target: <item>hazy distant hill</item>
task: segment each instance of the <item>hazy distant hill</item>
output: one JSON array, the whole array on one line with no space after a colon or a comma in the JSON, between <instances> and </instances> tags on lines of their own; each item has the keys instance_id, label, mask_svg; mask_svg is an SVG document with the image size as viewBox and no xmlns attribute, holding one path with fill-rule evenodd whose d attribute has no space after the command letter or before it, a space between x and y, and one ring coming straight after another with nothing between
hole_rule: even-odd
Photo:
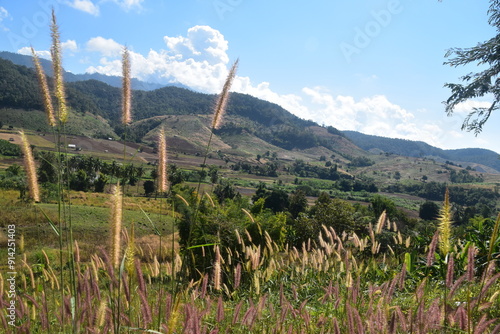
<instances>
[{"instance_id":1,"label":"hazy distant hill","mask_svg":"<svg viewBox=\"0 0 500 334\"><path fill-rule=\"evenodd\" d=\"M402 139L396 139L370 135L363 134L355 131L344 131L345 135L361 148L368 151L374 151L379 150L383 152L413 157L431 157L436 159L447 160L471 165L473 168L475 163L479 163L489 167L493 168L500 173L500 163L499 154L490 150L477 148L473 148L449 150L445 150L434 147L426 143L419 141L414 141Z\"/></svg>"},{"instance_id":2,"label":"hazy distant hill","mask_svg":"<svg viewBox=\"0 0 500 334\"><path fill-rule=\"evenodd\" d=\"M121 77L115 76L109 76L97 73L74 74L70 72L64 72L64 78L66 82L71 82L88 80L93 79L106 83L114 87L121 87ZM0 54L0 58L9 60L15 64L25 66L30 68L34 67L31 56L24 55L3 51ZM156 89L167 86L186 87L179 84L174 84L166 85L141 81L134 78L132 81L132 88L136 90L144 90L148 91ZM41 58L40 60L46 74L52 77L52 70L51 61Z\"/></svg>"}]
</instances>

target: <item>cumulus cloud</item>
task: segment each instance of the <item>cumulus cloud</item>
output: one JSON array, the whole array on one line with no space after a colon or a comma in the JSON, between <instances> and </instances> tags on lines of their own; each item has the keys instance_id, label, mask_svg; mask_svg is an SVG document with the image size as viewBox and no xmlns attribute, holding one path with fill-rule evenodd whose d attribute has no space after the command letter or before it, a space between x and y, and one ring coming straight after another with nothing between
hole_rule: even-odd
<instances>
[{"instance_id":1,"label":"cumulus cloud","mask_svg":"<svg viewBox=\"0 0 500 334\"><path fill-rule=\"evenodd\" d=\"M164 40L169 50L176 54L182 55L183 58L192 58L197 60L202 59L212 64L224 63L225 64L230 61L226 52L228 49L228 43L220 32L208 26L196 26L189 29L186 37L182 36L174 37L165 36Z\"/></svg>"},{"instance_id":2,"label":"cumulus cloud","mask_svg":"<svg viewBox=\"0 0 500 334\"><path fill-rule=\"evenodd\" d=\"M93 52L97 52L104 56L109 57L119 57L123 49L123 46L112 39L107 39L100 37L95 37L89 40L86 44L87 50Z\"/></svg>"},{"instance_id":3,"label":"cumulus cloud","mask_svg":"<svg viewBox=\"0 0 500 334\"><path fill-rule=\"evenodd\" d=\"M165 35L164 40L167 49L157 51L151 49L146 56L132 51L130 52L132 67L132 76L145 81L165 83L180 83L194 89L209 93L215 93L220 90L228 72L229 55L227 55L228 43L220 32L207 26L195 26L188 30L186 36L170 37ZM88 41L86 45L87 50L100 53L100 65L87 68L87 72L96 72L109 75L117 75L121 72L120 56L123 46L114 40L101 37L95 37Z\"/></svg>"},{"instance_id":4,"label":"cumulus cloud","mask_svg":"<svg viewBox=\"0 0 500 334\"><path fill-rule=\"evenodd\" d=\"M39 56L37 57L43 58L49 60L51 60L51 55L50 51L46 51L46 50L39 51L35 50L35 53ZM32 52L30 47L23 47L17 51L17 53L25 55L32 56Z\"/></svg>"},{"instance_id":5,"label":"cumulus cloud","mask_svg":"<svg viewBox=\"0 0 500 334\"><path fill-rule=\"evenodd\" d=\"M92 1L88 0L74 0L72 1L68 1L67 3L69 6L81 11L82 11L95 16L98 16L100 11L98 5L94 4Z\"/></svg>"},{"instance_id":6,"label":"cumulus cloud","mask_svg":"<svg viewBox=\"0 0 500 334\"><path fill-rule=\"evenodd\" d=\"M74 52L78 51L78 46L75 40L67 40L66 42L62 42L61 45L62 49L67 51Z\"/></svg>"},{"instance_id":7,"label":"cumulus cloud","mask_svg":"<svg viewBox=\"0 0 500 334\"><path fill-rule=\"evenodd\" d=\"M467 114L473 111L474 108L490 108L492 103L487 101L471 100L467 100L456 105L454 111L458 113L462 113Z\"/></svg>"}]
</instances>

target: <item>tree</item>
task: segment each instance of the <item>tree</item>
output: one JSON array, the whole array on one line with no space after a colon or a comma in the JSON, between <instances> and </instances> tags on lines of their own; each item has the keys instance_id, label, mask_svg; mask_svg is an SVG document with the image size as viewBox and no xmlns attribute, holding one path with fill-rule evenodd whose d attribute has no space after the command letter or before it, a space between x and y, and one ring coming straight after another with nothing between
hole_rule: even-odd
<instances>
[{"instance_id":1,"label":"tree","mask_svg":"<svg viewBox=\"0 0 500 334\"><path fill-rule=\"evenodd\" d=\"M274 213L280 212L285 212L289 205L289 201L287 192L283 190L279 189L273 189L267 197L266 196L265 203L265 207L271 209Z\"/></svg>"},{"instance_id":2,"label":"tree","mask_svg":"<svg viewBox=\"0 0 500 334\"><path fill-rule=\"evenodd\" d=\"M435 220L439 215L439 210L440 210L439 206L435 203L430 201L427 201L420 205L419 213L419 217L422 219L427 220Z\"/></svg>"},{"instance_id":3,"label":"tree","mask_svg":"<svg viewBox=\"0 0 500 334\"><path fill-rule=\"evenodd\" d=\"M213 165L209 167L209 169L208 174L210 178L210 182L213 184L216 184L219 178L219 169L217 166Z\"/></svg>"},{"instance_id":4,"label":"tree","mask_svg":"<svg viewBox=\"0 0 500 334\"><path fill-rule=\"evenodd\" d=\"M376 196L373 196L370 202L371 202L371 206L374 214L374 217L377 218L381 215L383 211L386 211L388 217L392 219L392 218L396 217L397 213L397 209L395 203L391 200L388 198L378 195L374 195Z\"/></svg>"},{"instance_id":5,"label":"tree","mask_svg":"<svg viewBox=\"0 0 500 334\"><path fill-rule=\"evenodd\" d=\"M491 105L487 107L479 107L473 108L464 121L462 125L462 130L473 131L476 135L480 133L484 125L494 110L498 109L498 103L500 99L500 80L498 76L500 73L500 49L498 45L500 41L500 0L490 0L490 6L488 12L489 17L488 23L497 29L497 35L488 40L470 48L453 48L448 50L445 56L449 59L444 64L456 67L474 63L478 66L486 66L485 70L475 73L470 73L461 77L462 84L446 83L445 86L451 89L451 95L445 102L447 115L452 115L457 105L468 100L489 95L493 95L493 101Z\"/></svg>"},{"instance_id":6,"label":"tree","mask_svg":"<svg viewBox=\"0 0 500 334\"><path fill-rule=\"evenodd\" d=\"M289 211L291 214L293 218L297 218L299 214L300 213L305 211L306 210L308 205L306 195L304 191L299 189L293 193L289 195Z\"/></svg>"},{"instance_id":7,"label":"tree","mask_svg":"<svg viewBox=\"0 0 500 334\"><path fill-rule=\"evenodd\" d=\"M94 188L95 192L100 192L100 193L104 192L105 187L108 182L109 182L109 178L108 176L104 174L100 174L94 183Z\"/></svg>"},{"instance_id":8,"label":"tree","mask_svg":"<svg viewBox=\"0 0 500 334\"><path fill-rule=\"evenodd\" d=\"M156 188L155 185L154 181L150 180L148 180L144 182L143 185L145 193L146 196L150 196L153 192L154 193Z\"/></svg>"},{"instance_id":9,"label":"tree","mask_svg":"<svg viewBox=\"0 0 500 334\"><path fill-rule=\"evenodd\" d=\"M237 197L238 193L234 186L230 183L224 180L222 180L224 181L218 184L217 184L213 192L217 198L219 202L219 203L223 203L226 199L233 199L236 195Z\"/></svg>"}]
</instances>

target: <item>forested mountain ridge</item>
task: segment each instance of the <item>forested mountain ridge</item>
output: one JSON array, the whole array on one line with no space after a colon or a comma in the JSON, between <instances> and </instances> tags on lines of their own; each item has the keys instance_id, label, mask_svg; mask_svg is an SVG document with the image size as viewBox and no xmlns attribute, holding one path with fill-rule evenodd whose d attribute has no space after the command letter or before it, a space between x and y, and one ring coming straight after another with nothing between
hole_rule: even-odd
<instances>
[{"instance_id":1,"label":"forested mountain ridge","mask_svg":"<svg viewBox=\"0 0 500 334\"><path fill-rule=\"evenodd\" d=\"M344 155L357 155L365 153L344 137L340 131L331 127L321 129L316 123L301 119L275 104L244 94L232 93L227 109L226 120L216 134L228 142L227 147L236 147L235 141L254 142L250 137L257 137L262 143L266 142L270 149L279 148L283 150L304 150L323 147L331 152L323 152L329 156L334 152ZM189 125L171 124L173 132L189 141L194 132L200 133L206 131L191 127L195 123L202 127L209 127L212 110L215 103L216 95L205 94L182 88L170 86L150 91L134 90L132 99L133 119L137 124L132 123L127 134L127 139L138 142L143 141L144 137L152 134L161 123L157 119L169 115L176 115L181 123L188 121L180 116L198 116L200 120ZM123 131L120 119L121 107L121 89L96 80L66 82L66 92L68 103L75 114L90 115L105 120L119 137ZM40 123L24 122L19 110L43 110L42 102L39 92L37 80L33 70L25 66L15 65L10 61L0 58L0 108L16 109L17 125L36 127L31 130L46 131ZM92 136L114 137L105 129L101 129ZM5 114L1 117L6 125L9 116ZM83 135L83 133L72 133L76 135ZM345 148L349 153L341 152ZM149 119L152 121L138 122Z\"/></svg>"},{"instance_id":2,"label":"forested mountain ridge","mask_svg":"<svg viewBox=\"0 0 500 334\"><path fill-rule=\"evenodd\" d=\"M477 148L473 148L446 150L435 147L421 141L414 141L402 139L396 139L364 134L354 131L343 131L343 133L359 147L367 151L373 151L377 150L388 153L411 157L428 157L443 161L451 161L473 167L478 163L493 168L496 172L500 172L500 163L499 154L490 150Z\"/></svg>"},{"instance_id":3,"label":"forested mountain ridge","mask_svg":"<svg viewBox=\"0 0 500 334\"><path fill-rule=\"evenodd\" d=\"M478 149L444 150L430 146L426 143L364 135L359 133L348 131L344 133L332 127L320 127L316 123L299 118L278 105L243 94L232 93L227 110L226 120L216 134L222 142L220 148L229 147L234 149L238 146L237 142L243 145L269 145L268 149L278 148L284 150L312 150L320 155L329 156L333 153L344 157L348 160L354 157L365 155L364 151L376 149L386 152L413 157L429 157L457 162L466 162L474 167L477 162L492 168L494 173L500 171L500 161L497 154L491 151ZM189 142L194 132L205 133L210 123L210 115L217 96L195 92L184 88L169 86L149 91L141 90L133 90L133 121L127 139L139 142L145 140L150 142L157 127L164 123L169 126L173 137ZM91 115L95 118L94 125L100 119L104 126L92 132L90 128L84 133L73 133L104 138L121 136L123 129L120 122L121 104L121 89L97 80L67 82L66 91L68 102L72 109L79 118L88 120ZM15 64L0 57L0 108L10 108L19 110L14 113L18 123L36 130L47 131L39 122L25 122L27 116L23 118L20 110L43 110L42 102L35 73L32 69ZM7 124L8 115L1 115L0 120ZM50 68L50 61L42 60L46 67ZM31 61L31 57L21 56L24 61ZM479 166L478 171L492 172ZM198 115L198 119L194 122L193 115ZM166 120L168 115L177 117ZM43 116L37 113L38 120ZM78 125L72 129L78 131Z\"/></svg>"}]
</instances>

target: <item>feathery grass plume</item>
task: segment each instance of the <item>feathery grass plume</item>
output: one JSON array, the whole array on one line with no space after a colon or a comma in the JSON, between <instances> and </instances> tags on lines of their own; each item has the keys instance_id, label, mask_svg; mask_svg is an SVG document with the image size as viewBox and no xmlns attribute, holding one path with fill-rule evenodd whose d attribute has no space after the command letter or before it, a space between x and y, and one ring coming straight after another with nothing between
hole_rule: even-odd
<instances>
[{"instance_id":1,"label":"feathery grass plume","mask_svg":"<svg viewBox=\"0 0 500 334\"><path fill-rule=\"evenodd\" d=\"M384 210L381 214L378 220L376 227L375 234L379 234L382 232L384 224L385 224L387 217L386 210Z\"/></svg>"},{"instance_id":2,"label":"feathery grass plume","mask_svg":"<svg viewBox=\"0 0 500 334\"><path fill-rule=\"evenodd\" d=\"M214 285L214 289L218 291L221 289L221 281L222 277L221 264L221 257L219 247L217 244L215 247L215 258L213 279Z\"/></svg>"},{"instance_id":3,"label":"feathery grass plume","mask_svg":"<svg viewBox=\"0 0 500 334\"><path fill-rule=\"evenodd\" d=\"M446 277L445 284L447 288L451 288L454 280L454 258L453 256L449 256L447 267L447 272Z\"/></svg>"},{"instance_id":4,"label":"feathery grass plume","mask_svg":"<svg viewBox=\"0 0 500 334\"><path fill-rule=\"evenodd\" d=\"M431 266L434 260L435 253L439 237L439 231L436 231L429 246L429 248L427 256L426 266L429 267Z\"/></svg>"},{"instance_id":5,"label":"feathery grass plume","mask_svg":"<svg viewBox=\"0 0 500 334\"><path fill-rule=\"evenodd\" d=\"M159 192L165 193L168 189L167 170L167 148L165 136L165 132L163 127L161 127L159 132L158 139L158 161L159 159L158 168L158 188Z\"/></svg>"},{"instance_id":6,"label":"feathery grass plume","mask_svg":"<svg viewBox=\"0 0 500 334\"><path fill-rule=\"evenodd\" d=\"M38 183L37 178L36 168L31 148L26 136L25 135L24 131L20 131L21 139L22 140L21 147L24 157L24 161L25 169L28 180L28 186L31 198L36 202L40 202L40 195Z\"/></svg>"},{"instance_id":7,"label":"feathery grass plume","mask_svg":"<svg viewBox=\"0 0 500 334\"><path fill-rule=\"evenodd\" d=\"M19 240L19 249L20 253L24 253L25 249L25 241L24 234L22 233Z\"/></svg>"},{"instance_id":8,"label":"feathery grass plume","mask_svg":"<svg viewBox=\"0 0 500 334\"><path fill-rule=\"evenodd\" d=\"M126 125L131 123L131 67L129 50L125 47L122 54L122 124Z\"/></svg>"},{"instance_id":9,"label":"feathery grass plume","mask_svg":"<svg viewBox=\"0 0 500 334\"><path fill-rule=\"evenodd\" d=\"M130 231L129 238L125 252L125 256L126 260L125 265L129 277L132 277L134 274L134 268L135 268L134 264L136 252L135 237L135 224L132 224Z\"/></svg>"},{"instance_id":10,"label":"feathery grass plume","mask_svg":"<svg viewBox=\"0 0 500 334\"><path fill-rule=\"evenodd\" d=\"M182 196L178 194L174 195L183 201L182 202L185 204L185 205L189 207L190 206L187 200Z\"/></svg>"},{"instance_id":11,"label":"feathery grass plume","mask_svg":"<svg viewBox=\"0 0 500 334\"><path fill-rule=\"evenodd\" d=\"M474 279L475 258L476 250L475 245L471 244L468 249L467 260L467 267L466 271L467 279L471 283Z\"/></svg>"},{"instance_id":12,"label":"feathery grass plume","mask_svg":"<svg viewBox=\"0 0 500 334\"><path fill-rule=\"evenodd\" d=\"M52 100L49 89L46 76L42 67L38 56L35 51L33 47L31 47L32 55L38 80L43 98L44 105L49 125L52 127L56 126L56 120L52 103Z\"/></svg>"},{"instance_id":13,"label":"feathery grass plume","mask_svg":"<svg viewBox=\"0 0 500 334\"><path fill-rule=\"evenodd\" d=\"M239 60L236 60L232 66L230 70L222 90L218 98L214 111L212 123L212 129L219 129L222 123L222 119L226 109L229 98L229 93L233 80L235 76Z\"/></svg>"},{"instance_id":14,"label":"feathery grass plume","mask_svg":"<svg viewBox=\"0 0 500 334\"><path fill-rule=\"evenodd\" d=\"M111 232L112 230L112 247L111 262L114 268L118 268L120 263L121 241L122 215L122 195L119 183L114 186L113 190L112 213Z\"/></svg>"},{"instance_id":15,"label":"feathery grass plume","mask_svg":"<svg viewBox=\"0 0 500 334\"><path fill-rule=\"evenodd\" d=\"M105 299L102 299L99 306L97 313L97 324L99 327L103 327L106 318L107 302Z\"/></svg>"},{"instance_id":16,"label":"feathery grass plume","mask_svg":"<svg viewBox=\"0 0 500 334\"><path fill-rule=\"evenodd\" d=\"M57 24L55 13L53 8L52 13L51 33L52 41L51 50L51 54L53 69L53 74L55 95L58 107L58 113L59 119L61 123L66 123L68 116L68 110L66 102L65 95L63 80L62 63L62 54L60 38L59 28Z\"/></svg>"},{"instance_id":17,"label":"feathery grass plume","mask_svg":"<svg viewBox=\"0 0 500 334\"><path fill-rule=\"evenodd\" d=\"M451 217L451 208L449 200L449 191L447 187L445 194L444 202L439 215L438 220L439 242L439 249L444 256L449 253L451 249L451 245L450 241L451 237L451 226L452 222Z\"/></svg>"}]
</instances>

